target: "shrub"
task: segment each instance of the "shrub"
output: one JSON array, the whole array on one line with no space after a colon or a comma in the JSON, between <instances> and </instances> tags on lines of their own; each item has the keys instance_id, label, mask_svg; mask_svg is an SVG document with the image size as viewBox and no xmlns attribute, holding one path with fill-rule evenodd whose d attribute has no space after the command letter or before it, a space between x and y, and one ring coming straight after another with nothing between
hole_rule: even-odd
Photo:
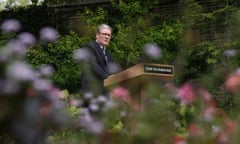
<instances>
[{"instance_id":1,"label":"shrub","mask_svg":"<svg viewBox=\"0 0 240 144\"><path fill-rule=\"evenodd\" d=\"M78 48L84 43L89 40L86 38L82 38L78 37L73 31L70 35L66 35L62 37L60 37L58 41L54 44L50 43L47 45L38 45L29 49L27 56L27 61L31 64L36 68L37 68L45 64L50 65L54 68L55 71L53 75L50 77L56 85L62 89L67 89L71 92L75 92L79 89L79 85L80 75L81 71L79 66L73 59L73 51Z\"/></svg>"}]
</instances>

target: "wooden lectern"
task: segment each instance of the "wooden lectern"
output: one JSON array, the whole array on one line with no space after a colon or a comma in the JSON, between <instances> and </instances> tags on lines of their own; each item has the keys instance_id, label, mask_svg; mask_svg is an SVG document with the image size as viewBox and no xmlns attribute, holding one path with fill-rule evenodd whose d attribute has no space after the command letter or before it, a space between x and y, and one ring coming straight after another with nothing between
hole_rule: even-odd
<instances>
[{"instance_id":1,"label":"wooden lectern","mask_svg":"<svg viewBox=\"0 0 240 144\"><path fill-rule=\"evenodd\" d=\"M137 102L141 105L144 100L144 98L147 94L146 93L146 89L147 85L154 82L165 81L171 81L174 75L174 66L170 65L157 64L147 63L140 63L118 73L113 75L108 78L104 80L104 87L107 89L111 89L115 87L120 86L125 88L129 90L130 94L133 98L133 100Z\"/></svg>"}]
</instances>

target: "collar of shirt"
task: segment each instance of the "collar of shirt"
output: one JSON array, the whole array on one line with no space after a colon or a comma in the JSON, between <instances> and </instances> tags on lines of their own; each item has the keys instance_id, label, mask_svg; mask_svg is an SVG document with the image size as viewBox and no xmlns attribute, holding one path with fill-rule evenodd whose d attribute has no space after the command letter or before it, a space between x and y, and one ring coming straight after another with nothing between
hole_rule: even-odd
<instances>
[{"instance_id":1,"label":"collar of shirt","mask_svg":"<svg viewBox=\"0 0 240 144\"><path fill-rule=\"evenodd\" d=\"M96 42L103 51L105 48L105 47L98 43L97 39Z\"/></svg>"}]
</instances>

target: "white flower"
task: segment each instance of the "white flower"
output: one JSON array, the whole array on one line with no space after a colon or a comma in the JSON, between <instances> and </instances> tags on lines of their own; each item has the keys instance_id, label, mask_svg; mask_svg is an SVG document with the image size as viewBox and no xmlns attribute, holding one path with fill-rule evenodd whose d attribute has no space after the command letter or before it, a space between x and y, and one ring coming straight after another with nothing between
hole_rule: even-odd
<instances>
[{"instance_id":1,"label":"white flower","mask_svg":"<svg viewBox=\"0 0 240 144\"><path fill-rule=\"evenodd\" d=\"M232 57L236 55L237 53L235 49L231 49L224 51L223 55L228 57Z\"/></svg>"}]
</instances>

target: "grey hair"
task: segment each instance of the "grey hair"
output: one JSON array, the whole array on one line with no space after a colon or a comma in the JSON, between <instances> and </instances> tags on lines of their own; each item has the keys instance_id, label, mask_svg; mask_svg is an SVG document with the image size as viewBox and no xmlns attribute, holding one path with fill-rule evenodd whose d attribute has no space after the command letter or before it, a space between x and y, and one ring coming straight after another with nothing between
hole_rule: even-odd
<instances>
[{"instance_id":1,"label":"grey hair","mask_svg":"<svg viewBox=\"0 0 240 144\"><path fill-rule=\"evenodd\" d=\"M97 28L97 33L102 33L100 32L104 29L109 29L112 33L112 27L106 24L100 24Z\"/></svg>"}]
</instances>

